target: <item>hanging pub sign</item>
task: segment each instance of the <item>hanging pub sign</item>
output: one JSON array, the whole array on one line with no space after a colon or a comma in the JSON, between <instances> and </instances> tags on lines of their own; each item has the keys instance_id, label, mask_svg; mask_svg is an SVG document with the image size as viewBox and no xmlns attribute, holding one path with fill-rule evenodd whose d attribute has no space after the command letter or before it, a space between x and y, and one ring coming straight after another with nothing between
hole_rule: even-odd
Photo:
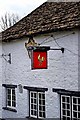
<instances>
[{"instance_id":1,"label":"hanging pub sign","mask_svg":"<svg viewBox=\"0 0 80 120\"><path fill-rule=\"evenodd\" d=\"M50 48L50 46L39 46L38 42L37 44L36 41L32 38L34 37L30 36L28 42L24 44L26 45L25 46L28 52L28 55L31 60L31 69L47 69L48 60L47 59L47 51L50 50L61 50L63 54L64 52L64 48Z\"/></svg>"},{"instance_id":2,"label":"hanging pub sign","mask_svg":"<svg viewBox=\"0 0 80 120\"><path fill-rule=\"evenodd\" d=\"M31 61L31 68L34 69L47 69L47 51L50 50L50 47L46 46L35 46L37 47L33 47Z\"/></svg>"},{"instance_id":3,"label":"hanging pub sign","mask_svg":"<svg viewBox=\"0 0 80 120\"><path fill-rule=\"evenodd\" d=\"M50 50L50 47L46 46L30 46L28 47L27 48L28 52L30 55L29 54L31 61L31 69L47 69L47 51Z\"/></svg>"},{"instance_id":4,"label":"hanging pub sign","mask_svg":"<svg viewBox=\"0 0 80 120\"><path fill-rule=\"evenodd\" d=\"M25 46L28 52L28 55L31 60L31 69L47 69L47 51L51 49L50 48L49 46L39 46L38 42L37 44L36 42L33 38L33 36L30 36L28 41L29 42L25 43Z\"/></svg>"}]
</instances>

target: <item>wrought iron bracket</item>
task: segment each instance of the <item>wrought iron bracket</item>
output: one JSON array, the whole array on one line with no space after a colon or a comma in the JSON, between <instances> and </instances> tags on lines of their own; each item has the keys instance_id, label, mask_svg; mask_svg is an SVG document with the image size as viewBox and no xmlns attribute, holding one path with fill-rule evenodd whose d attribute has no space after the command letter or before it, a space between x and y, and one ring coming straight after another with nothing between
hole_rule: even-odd
<instances>
[{"instance_id":1,"label":"wrought iron bracket","mask_svg":"<svg viewBox=\"0 0 80 120\"><path fill-rule=\"evenodd\" d=\"M30 51L32 50L37 51L35 50L40 51L38 50L42 51L47 50L47 51L50 50L58 50L62 51L63 54L64 52L64 48L51 48L48 46L30 46L26 49Z\"/></svg>"},{"instance_id":2,"label":"wrought iron bracket","mask_svg":"<svg viewBox=\"0 0 80 120\"><path fill-rule=\"evenodd\" d=\"M6 61L10 64L11 64L11 53L8 54L4 55L6 54L2 54L2 56L5 60ZM6 57L8 56L8 58L9 56L8 61Z\"/></svg>"},{"instance_id":3,"label":"wrought iron bracket","mask_svg":"<svg viewBox=\"0 0 80 120\"><path fill-rule=\"evenodd\" d=\"M64 52L64 48L58 48L60 49L56 48L50 48L50 50L61 50L62 52L63 54Z\"/></svg>"}]
</instances>

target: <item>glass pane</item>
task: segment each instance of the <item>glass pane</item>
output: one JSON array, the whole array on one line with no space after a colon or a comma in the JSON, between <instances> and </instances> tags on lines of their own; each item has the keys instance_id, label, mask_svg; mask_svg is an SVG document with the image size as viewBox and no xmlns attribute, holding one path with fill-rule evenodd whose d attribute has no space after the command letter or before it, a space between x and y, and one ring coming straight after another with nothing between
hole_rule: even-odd
<instances>
[{"instance_id":1,"label":"glass pane","mask_svg":"<svg viewBox=\"0 0 80 120\"><path fill-rule=\"evenodd\" d=\"M8 98L6 99L11 100L11 95L8 95Z\"/></svg>"},{"instance_id":2,"label":"glass pane","mask_svg":"<svg viewBox=\"0 0 80 120\"><path fill-rule=\"evenodd\" d=\"M77 104L75 103L77 103L77 99L75 98L73 98L73 103Z\"/></svg>"},{"instance_id":3,"label":"glass pane","mask_svg":"<svg viewBox=\"0 0 80 120\"><path fill-rule=\"evenodd\" d=\"M67 109L70 109L70 104L67 104Z\"/></svg>"},{"instance_id":4,"label":"glass pane","mask_svg":"<svg viewBox=\"0 0 80 120\"><path fill-rule=\"evenodd\" d=\"M7 105L10 106L11 106L11 101L7 101Z\"/></svg>"},{"instance_id":5,"label":"glass pane","mask_svg":"<svg viewBox=\"0 0 80 120\"><path fill-rule=\"evenodd\" d=\"M31 110L31 115L33 115L33 110Z\"/></svg>"},{"instance_id":6,"label":"glass pane","mask_svg":"<svg viewBox=\"0 0 80 120\"><path fill-rule=\"evenodd\" d=\"M12 95L12 100L16 101L15 100L15 96Z\"/></svg>"},{"instance_id":7,"label":"glass pane","mask_svg":"<svg viewBox=\"0 0 80 120\"><path fill-rule=\"evenodd\" d=\"M34 98L36 98L36 93L34 93Z\"/></svg>"},{"instance_id":8,"label":"glass pane","mask_svg":"<svg viewBox=\"0 0 80 120\"><path fill-rule=\"evenodd\" d=\"M31 97L31 103L33 103L33 99Z\"/></svg>"},{"instance_id":9,"label":"glass pane","mask_svg":"<svg viewBox=\"0 0 80 120\"><path fill-rule=\"evenodd\" d=\"M45 99L45 94L43 94L43 99Z\"/></svg>"},{"instance_id":10,"label":"glass pane","mask_svg":"<svg viewBox=\"0 0 80 120\"><path fill-rule=\"evenodd\" d=\"M78 118L80 118L80 113L78 113Z\"/></svg>"},{"instance_id":11,"label":"glass pane","mask_svg":"<svg viewBox=\"0 0 80 120\"><path fill-rule=\"evenodd\" d=\"M12 95L15 95L15 89L12 89Z\"/></svg>"},{"instance_id":12,"label":"glass pane","mask_svg":"<svg viewBox=\"0 0 80 120\"><path fill-rule=\"evenodd\" d=\"M41 94L39 92L39 99L41 99Z\"/></svg>"},{"instance_id":13,"label":"glass pane","mask_svg":"<svg viewBox=\"0 0 80 120\"><path fill-rule=\"evenodd\" d=\"M35 105L37 101L35 98L34 101Z\"/></svg>"},{"instance_id":14,"label":"glass pane","mask_svg":"<svg viewBox=\"0 0 80 120\"><path fill-rule=\"evenodd\" d=\"M39 110L41 111L41 106L39 106Z\"/></svg>"},{"instance_id":15,"label":"glass pane","mask_svg":"<svg viewBox=\"0 0 80 120\"><path fill-rule=\"evenodd\" d=\"M15 107L16 107L16 103L13 101L12 102L12 106Z\"/></svg>"},{"instance_id":16,"label":"glass pane","mask_svg":"<svg viewBox=\"0 0 80 120\"><path fill-rule=\"evenodd\" d=\"M79 120L77 118L73 118L72 120Z\"/></svg>"},{"instance_id":17,"label":"glass pane","mask_svg":"<svg viewBox=\"0 0 80 120\"><path fill-rule=\"evenodd\" d=\"M42 99L45 99L45 94L42 94Z\"/></svg>"},{"instance_id":18,"label":"glass pane","mask_svg":"<svg viewBox=\"0 0 80 120\"><path fill-rule=\"evenodd\" d=\"M39 117L42 117L42 112L39 112Z\"/></svg>"},{"instance_id":19,"label":"glass pane","mask_svg":"<svg viewBox=\"0 0 80 120\"><path fill-rule=\"evenodd\" d=\"M11 94L11 89L7 89L8 94Z\"/></svg>"},{"instance_id":20,"label":"glass pane","mask_svg":"<svg viewBox=\"0 0 80 120\"><path fill-rule=\"evenodd\" d=\"M65 120L71 120L70 117L66 117L68 118Z\"/></svg>"},{"instance_id":21,"label":"glass pane","mask_svg":"<svg viewBox=\"0 0 80 120\"><path fill-rule=\"evenodd\" d=\"M80 104L80 98L78 98L78 104Z\"/></svg>"},{"instance_id":22,"label":"glass pane","mask_svg":"<svg viewBox=\"0 0 80 120\"><path fill-rule=\"evenodd\" d=\"M70 101L69 102L69 97L67 97L67 101L65 102L69 103Z\"/></svg>"},{"instance_id":23,"label":"glass pane","mask_svg":"<svg viewBox=\"0 0 80 120\"><path fill-rule=\"evenodd\" d=\"M45 119L45 112L43 112L43 116Z\"/></svg>"},{"instance_id":24,"label":"glass pane","mask_svg":"<svg viewBox=\"0 0 80 120\"><path fill-rule=\"evenodd\" d=\"M41 100L39 100L39 104L41 104Z\"/></svg>"},{"instance_id":25,"label":"glass pane","mask_svg":"<svg viewBox=\"0 0 80 120\"><path fill-rule=\"evenodd\" d=\"M66 120L66 117L64 115L62 120Z\"/></svg>"},{"instance_id":26,"label":"glass pane","mask_svg":"<svg viewBox=\"0 0 80 120\"><path fill-rule=\"evenodd\" d=\"M80 113L80 105L78 105L78 110Z\"/></svg>"},{"instance_id":27,"label":"glass pane","mask_svg":"<svg viewBox=\"0 0 80 120\"><path fill-rule=\"evenodd\" d=\"M65 97L63 95L62 100L64 103L65 101Z\"/></svg>"},{"instance_id":28,"label":"glass pane","mask_svg":"<svg viewBox=\"0 0 80 120\"><path fill-rule=\"evenodd\" d=\"M45 100L43 100L43 105L45 105Z\"/></svg>"},{"instance_id":29,"label":"glass pane","mask_svg":"<svg viewBox=\"0 0 80 120\"><path fill-rule=\"evenodd\" d=\"M77 118L77 112L73 112L73 117Z\"/></svg>"},{"instance_id":30,"label":"glass pane","mask_svg":"<svg viewBox=\"0 0 80 120\"><path fill-rule=\"evenodd\" d=\"M43 106L43 111L45 111L45 106Z\"/></svg>"},{"instance_id":31,"label":"glass pane","mask_svg":"<svg viewBox=\"0 0 80 120\"><path fill-rule=\"evenodd\" d=\"M63 103L62 106L63 109L67 108L66 107L65 103Z\"/></svg>"},{"instance_id":32,"label":"glass pane","mask_svg":"<svg viewBox=\"0 0 80 120\"><path fill-rule=\"evenodd\" d=\"M34 115L36 116L37 115L37 111L34 111Z\"/></svg>"},{"instance_id":33,"label":"glass pane","mask_svg":"<svg viewBox=\"0 0 80 120\"><path fill-rule=\"evenodd\" d=\"M66 111L64 109L63 111L63 115L66 115Z\"/></svg>"},{"instance_id":34,"label":"glass pane","mask_svg":"<svg viewBox=\"0 0 80 120\"><path fill-rule=\"evenodd\" d=\"M73 110L77 110L77 105L73 105Z\"/></svg>"},{"instance_id":35,"label":"glass pane","mask_svg":"<svg viewBox=\"0 0 80 120\"><path fill-rule=\"evenodd\" d=\"M70 111L67 111L67 116L70 116Z\"/></svg>"},{"instance_id":36,"label":"glass pane","mask_svg":"<svg viewBox=\"0 0 80 120\"><path fill-rule=\"evenodd\" d=\"M33 109L33 104L31 104L31 109Z\"/></svg>"},{"instance_id":37,"label":"glass pane","mask_svg":"<svg viewBox=\"0 0 80 120\"><path fill-rule=\"evenodd\" d=\"M33 93L31 93L31 97L33 97Z\"/></svg>"},{"instance_id":38,"label":"glass pane","mask_svg":"<svg viewBox=\"0 0 80 120\"><path fill-rule=\"evenodd\" d=\"M37 106L35 104L34 107L35 111L37 108Z\"/></svg>"}]
</instances>

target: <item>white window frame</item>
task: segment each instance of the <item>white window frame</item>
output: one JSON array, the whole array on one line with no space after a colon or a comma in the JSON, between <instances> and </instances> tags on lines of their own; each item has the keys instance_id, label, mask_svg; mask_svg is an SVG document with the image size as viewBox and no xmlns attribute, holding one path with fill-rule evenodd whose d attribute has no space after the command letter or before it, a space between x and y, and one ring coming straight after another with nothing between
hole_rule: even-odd
<instances>
[{"instance_id":1,"label":"white window frame","mask_svg":"<svg viewBox=\"0 0 80 120\"><path fill-rule=\"evenodd\" d=\"M37 118L37 114L36 116L31 114L31 109L32 111L31 106L31 93L34 93L32 94L36 93L37 95L37 92L31 91L30 92L30 117L32 117Z\"/></svg>"},{"instance_id":2,"label":"white window frame","mask_svg":"<svg viewBox=\"0 0 80 120\"><path fill-rule=\"evenodd\" d=\"M72 120L77 119L75 120L80 120L80 118L78 116L78 112L80 113L80 111L78 111L78 106L79 105L80 107L80 104L78 104L78 98L80 99L80 97L74 96L62 95L61 96L61 117L63 120L62 109L62 103L66 103L64 102L62 102L62 97L69 97L70 99L70 120L72 117ZM73 98L76 98L77 99L77 103L75 104L73 102ZM73 112L76 112L77 113L77 117L76 119L73 115ZM75 105L77 106L77 110L73 110L73 105ZM64 119L67 120L67 117L69 117L65 115L66 118ZM65 110L66 110L66 109L65 108Z\"/></svg>"},{"instance_id":3,"label":"white window frame","mask_svg":"<svg viewBox=\"0 0 80 120\"><path fill-rule=\"evenodd\" d=\"M16 108L16 93L15 96L15 102L14 100L15 104L15 108L12 104L13 101L12 96L13 94L12 93L13 89L15 92L15 88L6 88L6 93L7 91L6 96L6 101L7 103L6 104L8 108L14 108L12 109ZM12 91L11 92L10 97L11 97L10 102L11 105L8 105L8 99L9 101L8 97L9 93L8 95L8 90Z\"/></svg>"},{"instance_id":4,"label":"white window frame","mask_svg":"<svg viewBox=\"0 0 80 120\"><path fill-rule=\"evenodd\" d=\"M46 118L44 117L40 117L39 114L40 110L39 109L39 94L44 94L45 96L45 92L42 92L30 91L30 117L37 118ZM36 106L37 104L37 110L36 108L37 112L37 115L36 116L31 114L31 93L36 93L37 95L37 99L36 97L37 102ZM43 112L45 112L44 110ZM44 104L44 106L45 106L45 105Z\"/></svg>"},{"instance_id":5,"label":"white window frame","mask_svg":"<svg viewBox=\"0 0 80 120\"><path fill-rule=\"evenodd\" d=\"M44 117L40 117L39 114L40 110L39 109L39 104L40 106L39 101L39 94L44 94L45 96L45 92L38 92L38 118L46 118ZM45 102L45 99L40 99L43 101L44 100ZM42 106L46 107L45 106L45 105L42 104ZM42 111L40 112L44 112L46 111Z\"/></svg>"},{"instance_id":6,"label":"white window frame","mask_svg":"<svg viewBox=\"0 0 80 120\"><path fill-rule=\"evenodd\" d=\"M65 108L66 109L63 109L62 104L62 103L66 105L67 108L67 103L69 106L70 104L70 108L71 110L71 102L69 103L66 102L68 101L64 102L63 103L62 98L65 97L70 99L70 96L65 95L61 95L61 118L66 117L66 120L67 120L67 118L68 116L71 120L71 111L69 109ZM62 114L62 110L65 110L65 111L67 115L67 111L70 111L70 116L64 115Z\"/></svg>"},{"instance_id":7,"label":"white window frame","mask_svg":"<svg viewBox=\"0 0 80 120\"><path fill-rule=\"evenodd\" d=\"M72 97L72 118L76 118L73 116L73 112L76 112L77 114L77 120L80 120L80 118L78 118L78 112L80 113L80 111L78 111L78 106L79 105L80 106L80 104L78 104L78 99L79 98L80 98L80 97L78 97L73 96ZM73 99L76 98L77 102L76 104L73 103ZM73 105L77 106L77 110L73 110Z\"/></svg>"}]
</instances>

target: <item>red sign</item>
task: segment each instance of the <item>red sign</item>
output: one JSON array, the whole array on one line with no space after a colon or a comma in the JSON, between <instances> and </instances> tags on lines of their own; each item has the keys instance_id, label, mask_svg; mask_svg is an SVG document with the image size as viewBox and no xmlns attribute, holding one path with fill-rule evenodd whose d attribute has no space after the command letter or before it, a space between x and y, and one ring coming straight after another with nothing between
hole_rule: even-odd
<instances>
[{"instance_id":1,"label":"red sign","mask_svg":"<svg viewBox=\"0 0 80 120\"><path fill-rule=\"evenodd\" d=\"M32 54L32 69L47 69L47 51L33 51Z\"/></svg>"}]
</instances>

